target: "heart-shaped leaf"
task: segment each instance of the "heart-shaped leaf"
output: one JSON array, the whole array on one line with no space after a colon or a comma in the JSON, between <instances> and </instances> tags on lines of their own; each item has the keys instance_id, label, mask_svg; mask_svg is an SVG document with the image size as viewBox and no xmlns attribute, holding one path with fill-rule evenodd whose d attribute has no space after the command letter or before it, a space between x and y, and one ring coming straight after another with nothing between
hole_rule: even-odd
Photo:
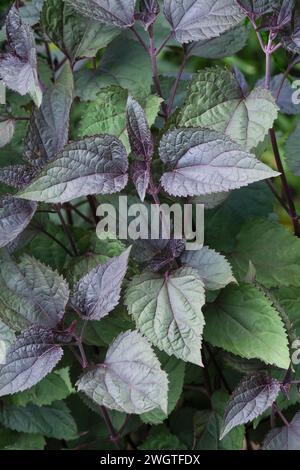
<instances>
[{"instance_id":1,"label":"heart-shaped leaf","mask_svg":"<svg viewBox=\"0 0 300 470\"><path fill-rule=\"evenodd\" d=\"M210 130L181 128L169 131L161 141L159 150L162 161L169 166L170 170L162 175L161 182L164 188L169 194L179 196L187 196L202 195L226 191L246 186L255 182L279 175L259 161L251 154L242 150L239 145L234 142L228 137Z\"/></svg>"},{"instance_id":2,"label":"heart-shaped leaf","mask_svg":"<svg viewBox=\"0 0 300 470\"><path fill-rule=\"evenodd\" d=\"M129 331L118 336L108 350L106 357L105 362L96 366L84 374L77 383L78 390L83 392L90 398L94 400L97 404L106 406L107 408L130 413L141 414L152 410L158 407L167 414L168 384L167 374L162 370L159 362L148 342L136 331Z\"/></svg>"},{"instance_id":3,"label":"heart-shaped leaf","mask_svg":"<svg viewBox=\"0 0 300 470\"><path fill-rule=\"evenodd\" d=\"M63 203L82 196L92 194L108 194L120 191L126 186L128 178L127 172L128 164L126 151L123 145L118 139L108 135L101 135L74 142L68 145L59 153L55 159L45 166L43 170L26 189L19 194L20 197L31 200L58 203Z\"/></svg>"},{"instance_id":4,"label":"heart-shaped leaf","mask_svg":"<svg viewBox=\"0 0 300 470\"><path fill-rule=\"evenodd\" d=\"M281 428L274 429L269 433L265 439L263 446L263 450L300 450L300 411L294 417L289 426L285 426Z\"/></svg>"}]
</instances>

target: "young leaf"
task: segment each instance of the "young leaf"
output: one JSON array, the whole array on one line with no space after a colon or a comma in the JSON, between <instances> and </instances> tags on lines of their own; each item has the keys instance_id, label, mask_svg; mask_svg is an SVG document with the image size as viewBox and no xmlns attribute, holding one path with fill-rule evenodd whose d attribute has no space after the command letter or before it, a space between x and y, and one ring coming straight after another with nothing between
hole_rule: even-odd
<instances>
[{"instance_id":1,"label":"young leaf","mask_svg":"<svg viewBox=\"0 0 300 470\"><path fill-rule=\"evenodd\" d=\"M206 326L204 330L204 338L213 345L224 349L236 355L249 359L257 358L263 361L267 364L274 364L283 369L288 369L290 361L287 336L281 318L270 302L261 291L252 285L240 285L239 287L231 286L221 293L214 304L208 304L205 314Z\"/></svg>"},{"instance_id":2,"label":"young leaf","mask_svg":"<svg viewBox=\"0 0 300 470\"><path fill-rule=\"evenodd\" d=\"M118 139L108 135L100 135L74 142L68 145L58 154L54 160L47 164L43 170L25 190L20 192L19 196L25 199L39 201L58 203L63 203L82 196L92 194L108 194L121 191L126 186L128 178L127 172L128 164L127 156L125 148Z\"/></svg>"},{"instance_id":3,"label":"young leaf","mask_svg":"<svg viewBox=\"0 0 300 470\"><path fill-rule=\"evenodd\" d=\"M285 426L281 428L277 428L272 430L267 436L263 444L263 450L300 450L300 412L298 412L290 423L289 426Z\"/></svg>"},{"instance_id":4,"label":"young leaf","mask_svg":"<svg viewBox=\"0 0 300 470\"><path fill-rule=\"evenodd\" d=\"M48 37L73 61L79 58L88 57L93 57L97 54L98 50L107 46L120 32L117 28L104 24L100 24L92 19L84 17L76 12L72 6L63 0L47 0L44 5L42 13L42 25Z\"/></svg>"},{"instance_id":5,"label":"young leaf","mask_svg":"<svg viewBox=\"0 0 300 470\"><path fill-rule=\"evenodd\" d=\"M69 127L69 114L73 99L73 75L70 65L66 64L56 82L48 88L44 94L41 107L33 112L25 142L25 156L29 163L35 167L40 168L55 157L57 153L61 151L68 141Z\"/></svg>"},{"instance_id":6,"label":"young leaf","mask_svg":"<svg viewBox=\"0 0 300 470\"><path fill-rule=\"evenodd\" d=\"M233 275L231 267L229 263L224 256L205 246L201 250L195 251L186 251L183 255L181 259L184 266L190 267L196 270L206 289L211 290L218 290L224 288L229 284L236 281Z\"/></svg>"},{"instance_id":7,"label":"young leaf","mask_svg":"<svg viewBox=\"0 0 300 470\"><path fill-rule=\"evenodd\" d=\"M170 170L162 175L161 182L164 188L169 194L179 196L187 196L202 195L226 191L246 186L254 182L279 175L259 161L251 154L242 150L239 145L226 136L209 130L180 128L169 131L161 140L159 152L163 162L169 166Z\"/></svg>"},{"instance_id":8,"label":"young leaf","mask_svg":"<svg viewBox=\"0 0 300 470\"><path fill-rule=\"evenodd\" d=\"M141 414L159 407L166 413L167 407L168 382L166 373L162 370L160 364L148 342L137 331L129 331L118 336L108 350L104 364L100 364L84 373L77 383L78 390L83 392L90 398L94 400L97 404L106 406L107 408L130 413Z\"/></svg>"},{"instance_id":9,"label":"young leaf","mask_svg":"<svg viewBox=\"0 0 300 470\"><path fill-rule=\"evenodd\" d=\"M42 91L39 82L37 70L37 63L35 42L33 33L29 26L22 21L19 11L13 5L8 14L6 20L6 30L9 46L9 52L4 54L0 58L0 76L7 87L23 95L29 93L38 107L42 104Z\"/></svg>"},{"instance_id":10,"label":"young leaf","mask_svg":"<svg viewBox=\"0 0 300 470\"><path fill-rule=\"evenodd\" d=\"M30 222L37 208L36 203L22 200L8 194L4 196L0 199L0 247L6 246L18 236L27 226Z\"/></svg>"},{"instance_id":11,"label":"young leaf","mask_svg":"<svg viewBox=\"0 0 300 470\"><path fill-rule=\"evenodd\" d=\"M140 12L138 16L139 21L143 24L145 30L148 30L149 26L151 26L155 21L160 12L160 6L158 0L142 0L141 3L140 8Z\"/></svg>"},{"instance_id":12,"label":"young leaf","mask_svg":"<svg viewBox=\"0 0 300 470\"><path fill-rule=\"evenodd\" d=\"M25 407L18 407L11 405L4 405L0 411L0 422L6 427L20 432L33 433L39 433L47 437L57 439L71 440L77 438L77 427L69 409L65 403L60 401L58 401L49 406L39 407L35 405L28 405Z\"/></svg>"},{"instance_id":13,"label":"young leaf","mask_svg":"<svg viewBox=\"0 0 300 470\"><path fill-rule=\"evenodd\" d=\"M80 312L83 317L88 320L99 320L115 308L119 301L122 283L127 271L130 248L122 254L109 260L105 263L99 265L91 271L85 276L74 286L73 293L71 297L71 303L76 311Z\"/></svg>"},{"instance_id":14,"label":"young leaf","mask_svg":"<svg viewBox=\"0 0 300 470\"><path fill-rule=\"evenodd\" d=\"M0 168L0 181L8 186L12 187L19 190L25 188L32 180L36 174L36 169L25 165L10 165L12 166L4 167Z\"/></svg>"},{"instance_id":15,"label":"young leaf","mask_svg":"<svg viewBox=\"0 0 300 470\"><path fill-rule=\"evenodd\" d=\"M300 133L300 122L299 120L297 126L292 134L290 134L286 142L285 148L286 156L286 161L289 168L292 173L297 176L300 176L300 164L299 153L300 147L299 143Z\"/></svg>"},{"instance_id":16,"label":"young leaf","mask_svg":"<svg viewBox=\"0 0 300 470\"><path fill-rule=\"evenodd\" d=\"M131 166L130 171L132 180L135 186L139 196L143 203L149 186L150 180L150 171L148 163L143 161L134 161Z\"/></svg>"},{"instance_id":17,"label":"young leaf","mask_svg":"<svg viewBox=\"0 0 300 470\"><path fill-rule=\"evenodd\" d=\"M178 437L172 434L165 425L161 425L153 428L151 430L143 444L139 445L138 449L144 451L148 450L153 451L182 450L186 450L186 446L181 442L179 441Z\"/></svg>"},{"instance_id":18,"label":"young leaf","mask_svg":"<svg viewBox=\"0 0 300 470\"><path fill-rule=\"evenodd\" d=\"M2 260L0 268L0 277L3 289L0 299L4 303L6 308L13 310L15 315L22 317L30 324L38 325L44 328L54 328L60 321L63 317L69 296L69 291L68 286L63 277L44 264L32 257L25 254L18 265L10 261Z\"/></svg>"},{"instance_id":19,"label":"young leaf","mask_svg":"<svg viewBox=\"0 0 300 470\"><path fill-rule=\"evenodd\" d=\"M267 373L261 372L249 377L246 377L234 391L226 408L224 418L224 425L221 437L222 440L234 427L253 421L258 416L271 407L278 397L281 387L280 381L271 378Z\"/></svg>"},{"instance_id":20,"label":"young leaf","mask_svg":"<svg viewBox=\"0 0 300 470\"><path fill-rule=\"evenodd\" d=\"M70 5L80 13L94 20L104 23L122 28L126 28L132 26L134 23L134 16L136 0L66 0Z\"/></svg>"},{"instance_id":21,"label":"young leaf","mask_svg":"<svg viewBox=\"0 0 300 470\"><path fill-rule=\"evenodd\" d=\"M13 119L6 119L8 120L0 121L0 148L5 146L6 145L12 140L15 130L15 120Z\"/></svg>"},{"instance_id":22,"label":"young leaf","mask_svg":"<svg viewBox=\"0 0 300 470\"><path fill-rule=\"evenodd\" d=\"M130 95L127 102L127 130L132 151L134 153L138 156L143 157L148 160L152 157L154 149L153 139L151 133L144 110L143 109L136 100L135 101Z\"/></svg>"},{"instance_id":23,"label":"young leaf","mask_svg":"<svg viewBox=\"0 0 300 470\"><path fill-rule=\"evenodd\" d=\"M164 14L171 25L175 36L178 42L183 43L187 43L193 41L204 40L218 36L225 31L230 29L242 20L244 16L235 0L178 0L174 2L173 0L164 0Z\"/></svg>"},{"instance_id":24,"label":"young leaf","mask_svg":"<svg viewBox=\"0 0 300 470\"><path fill-rule=\"evenodd\" d=\"M167 353L185 361L194 363L202 366L201 352L202 334L204 323L204 319L201 309L205 302L204 287L195 270L188 268L183 268L163 275L147 272L133 278L128 288L125 301L129 312L133 317L139 330L156 346Z\"/></svg>"},{"instance_id":25,"label":"young leaf","mask_svg":"<svg viewBox=\"0 0 300 470\"><path fill-rule=\"evenodd\" d=\"M177 122L179 126L190 127L198 127L207 128L224 133L240 144L246 150L250 150L257 147L258 143L263 141L268 131L273 125L278 113L278 109L271 92L262 88L256 88L251 92L245 96L235 75L229 71L220 67L214 67L203 70L196 74L190 87L186 101L181 111Z\"/></svg>"},{"instance_id":26,"label":"young leaf","mask_svg":"<svg viewBox=\"0 0 300 470\"><path fill-rule=\"evenodd\" d=\"M151 258L147 264L147 266L152 272L157 272L167 267L170 268L175 260L180 257L180 255L184 252L185 248L185 240L180 240L172 239L168 241L164 241L165 243L161 247Z\"/></svg>"},{"instance_id":27,"label":"young leaf","mask_svg":"<svg viewBox=\"0 0 300 470\"><path fill-rule=\"evenodd\" d=\"M292 235L287 229L277 223L267 220L258 220L246 223L237 238L237 243L232 256L232 261L235 271L241 280L246 276L249 266L249 261L251 261L256 271L256 280L261 284L268 288L282 286L300 286L300 240ZM272 250L269 249L272 245Z\"/></svg>"},{"instance_id":28,"label":"young leaf","mask_svg":"<svg viewBox=\"0 0 300 470\"><path fill-rule=\"evenodd\" d=\"M11 394L28 389L44 378L54 368L61 358L63 354L62 348L56 343L54 335L51 331L34 326L24 331L11 346L7 352L6 359L6 363L0 367L0 396Z\"/></svg>"}]
</instances>

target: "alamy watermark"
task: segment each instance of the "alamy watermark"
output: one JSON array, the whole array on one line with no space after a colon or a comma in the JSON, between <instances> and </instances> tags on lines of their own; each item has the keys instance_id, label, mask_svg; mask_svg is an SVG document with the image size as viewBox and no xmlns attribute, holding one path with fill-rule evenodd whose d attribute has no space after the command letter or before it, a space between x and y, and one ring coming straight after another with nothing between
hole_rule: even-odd
<instances>
[{"instance_id":1,"label":"alamy watermark","mask_svg":"<svg viewBox=\"0 0 300 470\"><path fill-rule=\"evenodd\" d=\"M204 204L183 204L175 203L170 206L166 203L161 205L136 203L130 204L128 196L119 196L117 205L106 203L101 204L98 208L97 216L101 219L97 226L97 235L100 239L115 238L122 240L153 240L164 239L168 240L173 239L186 240L186 250L197 250L203 247L204 241Z\"/></svg>"}]
</instances>

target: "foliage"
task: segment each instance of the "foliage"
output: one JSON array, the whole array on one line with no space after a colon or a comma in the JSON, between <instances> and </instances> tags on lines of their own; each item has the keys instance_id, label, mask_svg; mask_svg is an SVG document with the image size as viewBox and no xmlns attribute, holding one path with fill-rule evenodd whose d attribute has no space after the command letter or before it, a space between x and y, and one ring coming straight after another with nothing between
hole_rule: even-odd
<instances>
[{"instance_id":1,"label":"foliage","mask_svg":"<svg viewBox=\"0 0 300 470\"><path fill-rule=\"evenodd\" d=\"M103 449L182 450L299 449L299 374L300 274L299 94L293 81L300 69L300 7L292 0L161 0L29 0L12 2L5 0L0 5L0 360L0 449ZM126 226L132 222L118 205L118 195L126 196L129 207L142 203L140 219L164 204L195 205L205 205L205 245L188 251L187 234L152 240L118 239L114 233L99 234L100 210L110 203ZM257 58L259 51L265 55L265 67Z\"/></svg>"}]
</instances>

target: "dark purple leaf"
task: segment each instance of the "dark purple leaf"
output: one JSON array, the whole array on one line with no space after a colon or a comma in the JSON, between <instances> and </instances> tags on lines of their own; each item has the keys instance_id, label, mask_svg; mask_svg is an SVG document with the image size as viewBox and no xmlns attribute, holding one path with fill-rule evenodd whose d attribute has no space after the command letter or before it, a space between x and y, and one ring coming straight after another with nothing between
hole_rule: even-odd
<instances>
[{"instance_id":1,"label":"dark purple leaf","mask_svg":"<svg viewBox=\"0 0 300 470\"><path fill-rule=\"evenodd\" d=\"M54 368L61 358L63 354L63 350L55 341L54 334L49 330L36 327L31 327L23 332L12 345L7 352L5 364L0 367L0 396L11 394L28 389L44 378Z\"/></svg>"},{"instance_id":2,"label":"dark purple leaf","mask_svg":"<svg viewBox=\"0 0 300 470\"><path fill-rule=\"evenodd\" d=\"M151 133L144 110L143 109L136 100L129 96L127 104L127 130L131 147L133 152L138 156L142 156L148 160L152 157L154 148L153 141Z\"/></svg>"},{"instance_id":3,"label":"dark purple leaf","mask_svg":"<svg viewBox=\"0 0 300 470\"><path fill-rule=\"evenodd\" d=\"M27 226L30 222L37 208L36 203L16 198L11 195L5 195L0 200L0 247L3 247L15 239Z\"/></svg>"},{"instance_id":4,"label":"dark purple leaf","mask_svg":"<svg viewBox=\"0 0 300 470\"><path fill-rule=\"evenodd\" d=\"M105 316L117 306L120 296L122 283L127 271L130 248L119 256L112 258L105 263L98 266L91 271L85 276L74 286L73 293L71 297L71 303L75 310L88 320L99 320Z\"/></svg>"},{"instance_id":5,"label":"dark purple leaf","mask_svg":"<svg viewBox=\"0 0 300 470\"><path fill-rule=\"evenodd\" d=\"M239 70L237 66L234 66L233 69L233 73L239 85L243 95L244 96L246 97L249 93L249 89L247 81L243 73Z\"/></svg>"},{"instance_id":6,"label":"dark purple leaf","mask_svg":"<svg viewBox=\"0 0 300 470\"><path fill-rule=\"evenodd\" d=\"M69 114L73 99L73 75L70 65L67 63L64 67L59 77L55 83L45 91L41 108L34 110L31 117L28 131L25 142L25 156L31 165L39 168L55 157L57 153L61 151L68 141L69 127Z\"/></svg>"},{"instance_id":7,"label":"dark purple leaf","mask_svg":"<svg viewBox=\"0 0 300 470\"><path fill-rule=\"evenodd\" d=\"M36 174L36 169L32 168L25 165L11 165L11 166L0 168L0 181L8 186L12 187L19 190L25 188L32 180Z\"/></svg>"},{"instance_id":8,"label":"dark purple leaf","mask_svg":"<svg viewBox=\"0 0 300 470\"><path fill-rule=\"evenodd\" d=\"M149 165L147 162L141 161L134 161L131 166L131 177L134 184L137 190L139 196L142 202L144 201L149 184L150 180L150 172Z\"/></svg>"},{"instance_id":9,"label":"dark purple leaf","mask_svg":"<svg viewBox=\"0 0 300 470\"><path fill-rule=\"evenodd\" d=\"M294 54L300 54L300 6L297 5L294 12L292 20L289 25L284 32L281 33L281 38L283 46L290 52Z\"/></svg>"},{"instance_id":10,"label":"dark purple leaf","mask_svg":"<svg viewBox=\"0 0 300 470\"><path fill-rule=\"evenodd\" d=\"M149 26L153 24L155 21L160 11L160 7L158 1L156 0L141 0L140 11L138 18L141 22L146 30L148 30Z\"/></svg>"},{"instance_id":11,"label":"dark purple leaf","mask_svg":"<svg viewBox=\"0 0 300 470\"><path fill-rule=\"evenodd\" d=\"M83 15L97 21L122 28L126 28L132 26L134 23L134 15L136 0L66 0L73 8Z\"/></svg>"},{"instance_id":12,"label":"dark purple leaf","mask_svg":"<svg viewBox=\"0 0 300 470\"><path fill-rule=\"evenodd\" d=\"M280 7L280 4L282 0L237 0L237 2L240 6L249 16L253 17L257 17L262 16L268 13L270 13L275 9Z\"/></svg>"},{"instance_id":13,"label":"dark purple leaf","mask_svg":"<svg viewBox=\"0 0 300 470\"><path fill-rule=\"evenodd\" d=\"M263 444L263 450L300 450L300 411L294 417L289 426L285 426L281 428L277 428L272 430L267 436Z\"/></svg>"},{"instance_id":14,"label":"dark purple leaf","mask_svg":"<svg viewBox=\"0 0 300 470\"><path fill-rule=\"evenodd\" d=\"M6 20L6 29L9 47L9 52L0 56L0 76L7 87L23 95L29 93L32 97L37 106L40 106L42 99L42 93L39 82L37 70L37 63L35 42L33 32L27 24L23 23L18 10L13 6L10 10Z\"/></svg>"},{"instance_id":15,"label":"dark purple leaf","mask_svg":"<svg viewBox=\"0 0 300 470\"><path fill-rule=\"evenodd\" d=\"M221 439L232 429L236 426L250 422L267 410L275 401L280 391L281 385L278 380L270 378L266 373L262 372L247 378L243 380L240 384L234 391L225 411L223 433L222 431Z\"/></svg>"}]
</instances>

